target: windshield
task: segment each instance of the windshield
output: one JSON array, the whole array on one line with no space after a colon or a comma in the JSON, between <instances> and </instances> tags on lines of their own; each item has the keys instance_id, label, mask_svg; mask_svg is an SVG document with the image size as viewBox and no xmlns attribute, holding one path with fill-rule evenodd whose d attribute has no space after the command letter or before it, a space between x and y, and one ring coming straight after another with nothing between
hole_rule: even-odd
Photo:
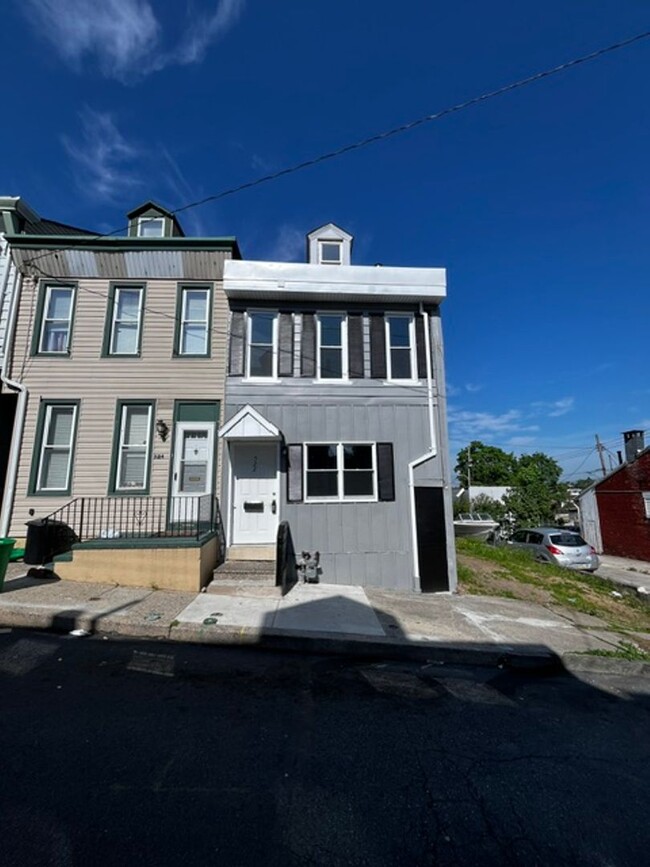
<instances>
[{"instance_id":1,"label":"windshield","mask_svg":"<svg viewBox=\"0 0 650 867\"><path fill-rule=\"evenodd\" d=\"M574 533L557 533L559 534L554 534L549 537L552 544L558 545L564 547L575 547L586 546L587 544L582 537Z\"/></svg>"}]
</instances>

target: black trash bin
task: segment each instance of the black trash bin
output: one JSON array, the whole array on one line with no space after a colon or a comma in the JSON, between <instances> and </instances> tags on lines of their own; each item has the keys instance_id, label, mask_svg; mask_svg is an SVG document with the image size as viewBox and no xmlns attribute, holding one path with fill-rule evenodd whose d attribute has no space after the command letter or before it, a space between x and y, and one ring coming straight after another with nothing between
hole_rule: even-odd
<instances>
[{"instance_id":1,"label":"black trash bin","mask_svg":"<svg viewBox=\"0 0 650 867\"><path fill-rule=\"evenodd\" d=\"M64 522L42 518L27 522L27 534L24 558L24 562L29 565L42 565L51 561L57 555L70 551L72 547L79 539L71 528Z\"/></svg>"}]
</instances>

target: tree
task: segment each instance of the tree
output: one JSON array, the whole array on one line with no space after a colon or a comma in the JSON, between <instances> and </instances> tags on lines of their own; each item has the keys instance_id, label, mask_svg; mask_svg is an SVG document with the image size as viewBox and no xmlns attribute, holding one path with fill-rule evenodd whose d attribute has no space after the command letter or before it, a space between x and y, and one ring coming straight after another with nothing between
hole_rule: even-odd
<instances>
[{"instance_id":1,"label":"tree","mask_svg":"<svg viewBox=\"0 0 650 867\"><path fill-rule=\"evenodd\" d=\"M458 480L463 487L467 488L467 476L468 450L471 460L470 475L472 484L481 485L511 485L517 465L517 460L514 454L506 452L497 447L486 445L479 441L473 441L468 448L462 449L458 454L455 470Z\"/></svg>"},{"instance_id":2,"label":"tree","mask_svg":"<svg viewBox=\"0 0 650 867\"><path fill-rule=\"evenodd\" d=\"M514 516L516 526L532 526L553 523L556 509L564 494L564 488L559 482L562 471L558 463L552 458L542 453L537 453L530 455L522 455L518 460L512 487L504 499L505 506Z\"/></svg>"}]
</instances>

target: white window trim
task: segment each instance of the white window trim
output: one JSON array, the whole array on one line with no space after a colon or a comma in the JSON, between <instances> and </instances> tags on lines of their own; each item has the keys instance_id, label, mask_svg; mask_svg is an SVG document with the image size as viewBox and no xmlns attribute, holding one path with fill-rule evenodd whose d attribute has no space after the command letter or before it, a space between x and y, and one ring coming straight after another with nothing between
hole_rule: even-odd
<instances>
[{"instance_id":1,"label":"white window trim","mask_svg":"<svg viewBox=\"0 0 650 867\"><path fill-rule=\"evenodd\" d=\"M246 335L245 348L245 378L250 381L267 382L279 381L278 372L278 339L279 319L277 311L260 309L247 311L246 316L246 327L245 331ZM268 376L250 375L250 356L252 329L252 317L257 314L271 314L273 318L272 341L272 375ZM254 344L257 346L269 345L267 344Z\"/></svg>"},{"instance_id":2,"label":"white window trim","mask_svg":"<svg viewBox=\"0 0 650 867\"><path fill-rule=\"evenodd\" d=\"M114 291L113 304L111 315L111 323L108 347L108 354L111 356L121 356L134 357L140 355L141 343L141 333L143 313L143 308L144 290L142 286L132 285L125 285L123 286L116 286ZM118 309L119 293L122 291L132 292L139 291L138 313L136 337L136 349L132 352L118 352L114 350L115 328L117 322L116 315Z\"/></svg>"},{"instance_id":3,"label":"white window trim","mask_svg":"<svg viewBox=\"0 0 650 867\"><path fill-rule=\"evenodd\" d=\"M391 382L410 383L418 382L417 372L416 351L415 318L413 313L386 313L385 318L386 361L387 365L387 381ZM397 318L409 319L409 347L411 375L407 378L392 377L392 361L390 337L390 319L399 319ZM395 347L399 349L404 347Z\"/></svg>"},{"instance_id":4,"label":"white window trim","mask_svg":"<svg viewBox=\"0 0 650 867\"><path fill-rule=\"evenodd\" d=\"M72 464L72 457L76 435L77 418L78 408L78 404L51 403L46 406L46 414L41 436L39 460L35 491L39 493L48 492L54 493L67 491L70 487ZM66 474L65 485L60 488L47 488L41 485L44 458L46 448L52 450L62 450L67 449L68 453L68 462ZM52 409L72 408L73 414L70 435L70 441L68 446L47 446L47 440L51 421Z\"/></svg>"},{"instance_id":5,"label":"white window trim","mask_svg":"<svg viewBox=\"0 0 650 867\"><path fill-rule=\"evenodd\" d=\"M346 312L336 311L329 311L316 313L316 377L319 382L334 383L346 382L349 381L348 348L348 320ZM339 378L321 376L321 349L335 349L338 347L332 346L321 347L321 319L328 316L339 316L342 318L341 329L341 350L342 376Z\"/></svg>"},{"instance_id":6,"label":"white window trim","mask_svg":"<svg viewBox=\"0 0 650 867\"><path fill-rule=\"evenodd\" d=\"M46 290L43 308L41 324L41 331L39 341L39 353L54 354L64 355L68 353L70 348L70 339L75 299L76 287L72 285L54 285L46 285ZM44 348L43 344L45 333L45 328L46 322L65 321L47 318L48 309L50 302L52 290L62 290L62 288L71 292L66 343L64 350L53 350Z\"/></svg>"},{"instance_id":7,"label":"white window trim","mask_svg":"<svg viewBox=\"0 0 650 867\"><path fill-rule=\"evenodd\" d=\"M121 405L121 411L119 441L117 446L118 450L114 483L114 490L119 493L130 492L139 492L147 490L148 486L148 472L150 465L150 456L152 436L152 418L153 408L152 404L134 402L126 402ZM145 446L145 454L143 483L141 487L129 486L120 486L120 482L122 465L122 458L124 451L124 437L128 410L143 406L147 406L147 440Z\"/></svg>"},{"instance_id":8,"label":"white window trim","mask_svg":"<svg viewBox=\"0 0 650 867\"><path fill-rule=\"evenodd\" d=\"M646 491L642 492L643 502L644 500L645 515L646 519L650 519L650 491Z\"/></svg>"},{"instance_id":9,"label":"white window trim","mask_svg":"<svg viewBox=\"0 0 650 867\"><path fill-rule=\"evenodd\" d=\"M340 442L324 441L311 441L303 443L303 480L304 502L315 503L371 503L378 502L378 475L376 442L364 441L345 440ZM337 446L337 483L338 493L336 497L309 497L308 492L307 482L308 476L308 446ZM344 467L343 449L344 445L361 446L370 446L372 457L373 494L368 496L345 497L343 493Z\"/></svg>"},{"instance_id":10,"label":"white window trim","mask_svg":"<svg viewBox=\"0 0 650 867\"><path fill-rule=\"evenodd\" d=\"M210 313L211 301L210 288L205 286L184 286L181 287L181 309L180 326L178 340L178 355L202 357L209 355L210 319ZM204 349L201 353L183 351L183 332L184 326L192 326L201 325L205 326ZM186 319L187 292L204 292L206 297L205 320L190 320Z\"/></svg>"},{"instance_id":11,"label":"white window trim","mask_svg":"<svg viewBox=\"0 0 650 867\"><path fill-rule=\"evenodd\" d=\"M317 240L318 250L318 264L325 265L341 265L343 262L343 241L337 238L331 239L323 238ZM338 247L339 257L337 261L331 260L323 260L323 245L335 245Z\"/></svg>"},{"instance_id":12,"label":"white window trim","mask_svg":"<svg viewBox=\"0 0 650 867\"><path fill-rule=\"evenodd\" d=\"M165 237L165 216L158 216L142 217L138 218L137 233L139 237L159 238ZM161 231L159 235L144 235L142 231L142 226L159 220L161 224Z\"/></svg>"}]
</instances>

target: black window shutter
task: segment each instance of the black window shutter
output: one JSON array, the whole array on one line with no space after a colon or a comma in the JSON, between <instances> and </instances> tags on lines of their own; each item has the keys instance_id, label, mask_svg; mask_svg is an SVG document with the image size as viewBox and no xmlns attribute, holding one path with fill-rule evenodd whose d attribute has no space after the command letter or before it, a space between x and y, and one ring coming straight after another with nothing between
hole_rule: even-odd
<instances>
[{"instance_id":1,"label":"black window shutter","mask_svg":"<svg viewBox=\"0 0 650 867\"><path fill-rule=\"evenodd\" d=\"M313 313L302 313L302 320L301 345L301 377L316 377L316 328L315 317Z\"/></svg>"},{"instance_id":2,"label":"black window shutter","mask_svg":"<svg viewBox=\"0 0 650 867\"><path fill-rule=\"evenodd\" d=\"M377 455L378 497L380 501L395 501L395 495L393 449L393 443L377 443L376 447Z\"/></svg>"},{"instance_id":3,"label":"black window shutter","mask_svg":"<svg viewBox=\"0 0 650 867\"><path fill-rule=\"evenodd\" d=\"M245 324L244 313L241 311L233 311L231 315L230 344L229 374L233 376L244 376L244 332Z\"/></svg>"},{"instance_id":4,"label":"black window shutter","mask_svg":"<svg viewBox=\"0 0 650 867\"><path fill-rule=\"evenodd\" d=\"M363 320L361 315L354 314L348 316L348 362L349 378L353 379L364 378L364 358L363 335Z\"/></svg>"},{"instance_id":5,"label":"black window shutter","mask_svg":"<svg viewBox=\"0 0 650 867\"><path fill-rule=\"evenodd\" d=\"M425 379L427 375L426 356L426 350L424 326L424 317L421 315L416 315L415 320L416 343L417 353L417 373L418 379Z\"/></svg>"},{"instance_id":6,"label":"black window shutter","mask_svg":"<svg viewBox=\"0 0 650 867\"><path fill-rule=\"evenodd\" d=\"M385 379L387 375L385 323L383 314L370 314L370 343L371 365L371 378Z\"/></svg>"},{"instance_id":7,"label":"black window shutter","mask_svg":"<svg viewBox=\"0 0 650 867\"><path fill-rule=\"evenodd\" d=\"M288 502L302 502L303 498L303 448L302 444L290 444L287 448L288 455L287 478L287 498Z\"/></svg>"},{"instance_id":8,"label":"black window shutter","mask_svg":"<svg viewBox=\"0 0 650 867\"><path fill-rule=\"evenodd\" d=\"M278 371L280 377L293 376L293 356L294 352L293 317L291 313L281 313L279 317L279 348Z\"/></svg>"}]
</instances>

